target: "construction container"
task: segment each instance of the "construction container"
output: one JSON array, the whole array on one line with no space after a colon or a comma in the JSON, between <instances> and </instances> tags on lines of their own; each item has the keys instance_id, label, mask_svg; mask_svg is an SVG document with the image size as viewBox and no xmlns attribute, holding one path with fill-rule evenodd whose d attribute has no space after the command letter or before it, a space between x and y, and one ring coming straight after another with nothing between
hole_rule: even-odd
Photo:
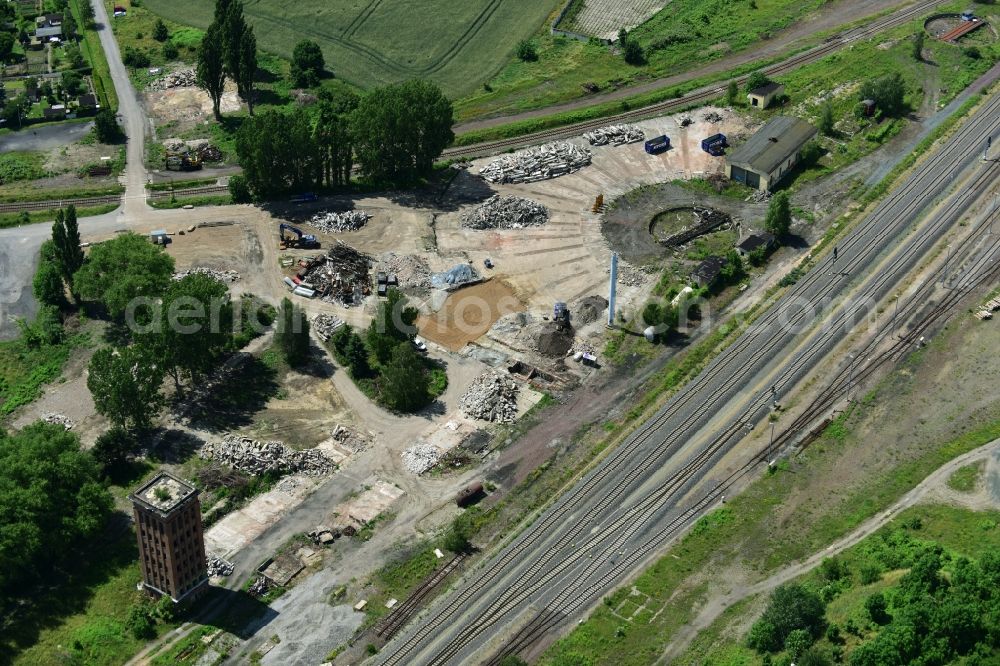
<instances>
[{"instance_id":1,"label":"construction container","mask_svg":"<svg viewBox=\"0 0 1000 666\"><path fill-rule=\"evenodd\" d=\"M284 283L288 286L290 290L294 290L297 286L295 282L292 278L286 276L286 277L283 278Z\"/></svg>"},{"instance_id":2,"label":"construction container","mask_svg":"<svg viewBox=\"0 0 1000 666\"><path fill-rule=\"evenodd\" d=\"M661 135L646 141L644 145L646 153L653 155L666 151L670 148L670 139L665 135Z\"/></svg>"},{"instance_id":3,"label":"construction container","mask_svg":"<svg viewBox=\"0 0 1000 666\"><path fill-rule=\"evenodd\" d=\"M474 482L458 492L455 499L456 503L459 507L465 507L475 503L485 496L483 484L480 482Z\"/></svg>"},{"instance_id":4,"label":"construction container","mask_svg":"<svg viewBox=\"0 0 1000 666\"><path fill-rule=\"evenodd\" d=\"M723 149L728 146L727 140L725 134L717 133L702 140L701 145L702 149L712 155L715 156L722 154Z\"/></svg>"},{"instance_id":5,"label":"construction container","mask_svg":"<svg viewBox=\"0 0 1000 666\"><path fill-rule=\"evenodd\" d=\"M307 288L300 285L295 287L292 292L293 294L307 298L313 298L315 295L315 290Z\"/></svg>"},{"instance_id":6,"label":"construction container","mask_svg":"<svg viewBox=\"0 0 1000 666\"><path fill-rule=\"evenodd\" d=\"M389 286L398 286L398 277L394 274L389 274L386 283Z\"/></svg>"},{"instance_id":7,"label":"construction container","mask_svg":"<svg viewBox=\"0 0 1000 666\"><path fill-rule=\"evenodd\" d=\"M382 285L387 284L388 279L386 273L380 271L377 275L377 284Z\"/></svg>"}]
</instances>

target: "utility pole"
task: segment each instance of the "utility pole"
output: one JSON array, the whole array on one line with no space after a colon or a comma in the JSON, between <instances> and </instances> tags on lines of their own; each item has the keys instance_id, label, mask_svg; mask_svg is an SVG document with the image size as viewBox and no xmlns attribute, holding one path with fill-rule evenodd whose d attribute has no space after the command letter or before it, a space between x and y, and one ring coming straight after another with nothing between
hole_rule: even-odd
<instances>
[{"instance_id":1,"label":"utility pole","mask_svg":"<svg viewBox=\"0 0 1000 666\"><path fill-rule=\"evenodd\" d=\"M896 331L896 323L898 312L898 308L899 294L898 291L895 295L894 304L895 302L891 328L894 331ZM893 335L898 335L897 333Z\"/></svg>"},{"instance_id":2,"label":"utility pole","mask_svg":"<svg viewBox=\"0 0 1000 666\"><path fill-rule=\"evenodd\" d=\"M768 448L768 461L769 467L772 463L774 454L773 450L775 422L773 420L771 423L770 440Z\"/></svg>"}]
</instances>

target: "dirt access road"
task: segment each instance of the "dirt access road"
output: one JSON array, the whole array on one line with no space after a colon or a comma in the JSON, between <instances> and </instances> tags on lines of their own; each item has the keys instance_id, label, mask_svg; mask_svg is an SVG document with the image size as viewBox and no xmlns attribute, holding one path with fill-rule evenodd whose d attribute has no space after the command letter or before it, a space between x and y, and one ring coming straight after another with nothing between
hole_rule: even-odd
<instances>
[{"instance_id":1,"label":"dirt access road","mask_svg":"<svg viewBox=\"0 0 1000 666\"><path fill-rule=\"evenodd\" d=\"M847 26L861 20L913 4L912 1L889 3L878 0L838 0L824 5L818 12L804 18L766 41L755 44L753 48L721 58L703 66L680 73L655 79L639 85L620 88L606 93L584 97L573 101L515 114L497 116L460 123L452 127L455 133L460 134L580 109L677 85L696 79L733 70L748 63L771 60L785 53L803 48L813 35Z\"/></svg>"},{"instance_id":2,"label":"dirt access road","mask_svg":"<svg viewBox=\"0 0 1000 666\"><path fill-rule=\"evenodd\" d=\"M885 526L900 512L922 502L942 498L949 501L955 493L947 487L948 478L961 467L987 460L985 488L980 489L979 494L996 504L1000 485L1000 438L969 452L956 458L939 468L890 507L864 523L854 531L804 560L790 565L757 584L734 589L723 596L710 599L694 621L684 626L656 663L667 664L682 654L699 632L709 627L731 606L749 597L768 592L810 571L821 564L823 560L838 554L857 544Z\"/></svg>"}]
</instances>

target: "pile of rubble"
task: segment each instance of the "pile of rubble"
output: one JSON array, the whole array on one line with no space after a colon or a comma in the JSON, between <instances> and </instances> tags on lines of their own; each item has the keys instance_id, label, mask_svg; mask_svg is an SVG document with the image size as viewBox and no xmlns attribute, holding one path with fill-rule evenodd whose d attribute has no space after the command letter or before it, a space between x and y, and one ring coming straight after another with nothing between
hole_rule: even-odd
<instances>
[{"instance_id":1,"label":"pile of rubble","mask_svg":"<svg viewBox=\"0 0 1000 666\"><path fill-rule=\"evenodd\" d=\"M401 454L402 461L407 470L415 474L422 474L436 465L440 459L440 451L435 447L429 444L422 443L415 445L404 450Z\"/></svg>"},{"instance_id":2,"label":"pile of rubble","mask_svg":"<svg viewBox=\"0 0 1000 666\"><path fill-rule=\"evenodd\" d=\"M308 224L322 231L330 233L339 233L361 229L372 216L367 212L362 210L350 210L341 212L328 211L319 213L313 216L308 220Z\"/></svg>"},{"instance_id":3,"label":"pile of rubble","mask_svg":"<svg viewBox=\"0 0 1000 666\"><path fill-rule=\"evenodd\" d=\"M636 126L624 124L625 125L613 125L601 128L584 134L584 138L592 145L601 146L610 144L616 146L643 141L645 138L645 133Z\"/></svg>"},{"instance_id":4,"label":"pile of rubble","mask_svg":"<svg viewBox=\"0 0 1000 666\"><path fill-rule=\"evenodd\" d=\"M511 423L516 419L517 411L517 398L520 386L514 379L491 370L486 372L475 379L466 392L460 399L460 406L464 414L470 418L499 423Z\"/></svg>"},{"instance_id":5,"label":"pile of rubble","mask_svg":"<svg viewBox=\"0 0 1000 666\"><path fill-rule=\"evenodd\" d=\"M259 576L247 590L248 594L254 597L261 597L272 587L272 583L264 576Z\"/></svg>"},{"instance_id":6,"label":"pile of rubble","mask_svg":"<svg viewBox=\"0 0 1000 666\"><path fill-rule=\"evenodd\" d=\"M758 190L754 189L745 199L746 202L761 204L769 202L771 197L771 192L766 190Z\"/></svg>"},{"instance_id":7,"label":"pile of rubble","mask_svg":"<svg viewBox=\"0 0 1000 666\"><path fill-rule=\"evenodd\" d=\"M300 280L316 291L316 295L326 302L337 303L347 307L357 304L367 295L371 293L371 281L369 274L372 263L371 257L339 241L327 254L311 260L298 274Z\"/></svg>"},{"instance_id":8,"label":"pile of rubble","mask_svg":"<svg viewBox=\"0 0 1000 666\"><path fill-rule=\"evenodd\" d=\"M608 300L601 296L595 295L584 297L573 309L573 322L581 326L599 320L607 309L609 304Z\"/></svg>"},{"instance_id":9,"label":"pile of rubble","mask_svg":"<svg viewBox=\"0 0 1000 666\"><path fill-rule=\"evenodd\" d=\"M703 120L707 122L714 123L722 122L723 118L719 113L715 111L710 111L703 115Z\"/></svg>"},{"instance_id":10,"label":"pile of rubble","mask_svg":"<svg viewBox=\"0 0 1000 666\"><path fill-rule=\"evenodd\" d=\"M356 430L338 424L331 433L331 438L340 445L354 453L359 453L367 449L372 441L369 438Z\"/></svg>"},{"instance_id":11,"label":"pile of rubble","mask_svg":"<svg viewBox=\"0 0 1000 666\"><path fill-rule=\"evenodd\" d=\"M216 270L202 267L200 268L193 268L175 272L172 277L173 281L178 281L190 275L205 275L220 282L227 283L233 283L241 279L240 273L234 270Z\"/></svg>"},{"instance_id":12,"label":"pile of rubble","mask_svg":"<svg viewBox=\"0 0 1000 666\"><path fill-rule=\"evenodd\" d=\"M62 425L65 430L71 430L75 425L75 421L66 416L61 414L48 412L42 415L42 420L47 423L51 424Z\"/></svg>"},{"instance_id":13,"label":"pile of rubble","mask_svg":"<svg viewBox=\"0 0 1000 666\"><path fill-rule=\"evenodd\" d=\"M572 327L562 322L547 322L542 328L537 341L537 348L540 353L546 356L556 358L564 357L574 345L575 339L575 333Z\"/></svg>"},{"instance_id":14,"label":"pile of rubble","mask_svg":"<svg viewBox=\"0 0 1000 666\"><path fill-rule=\"evenodd\" d=\"M635 287L645 285L649 277L648 273L620 260L618 270L618 284L622 285ZM610 273L610 270L605 271Z\"/></svg>"},{"instance_id":15,"label":"pile of rubble","mask_svg":"<svg viewBox=\"0 0 1000 666\"><path fill-rule=\"evenodd\" d=\"M209 577L226 577L230 575L234 572L234 566L232 563L217 557L209 557L207 565L207 572Z\"/></svg>"},{"instance_id":16,"label":"pile of rubble","mask_svg":"<svg viewBox=\"0 0 1000 666\"><path fill-rule=\"evenodd\" d=\"M431 283L434 287L445 289L452 286L464 284L479 280L479 276L473 268L467 264L458 264L448 271L431 275Z\"/></svg>"},{"instance_id":17,"label":"pile of rubble","mask_svg":"<svg viewBox=\"0 0 1000 666\"><path fill-rule=\"evenodd\" d=\"M591 151L567 142L554 142L496 158L480 169L480 173L484 179L491 183L528 183L553 178L574 172L590 164L592 160Z\"/></svg>"},{"instance_id":18,"label":"pile of rubble","mask_svg":"<svg viewBox=\"0 0 1000 666\"><path fill-rule=\"evenodd\" d=\"M192 87L197 84L196 73L193 68L184 68L168 73L164 76L154 80L149 84L148 89L155 91L161 91L178 87Z\"/></svg>"},{"instance_id":19,"label":"pile of rubble","mask_svg":"<svg viewBox=\"0 0 1000 666\"><path fill-rule=\"evenodd\" d=\"M461 225L467 228L479 230L488 229L521 229L526 227L541 225L548 221L549 213L544 206L530 200L518 197L494 195L475 208L461 215Z\"/></svg>"},{"instance_id":20,"label":"pile of rubble","mask_svg":"<svg viewBox=\"0 0 1000 666\"><path fill-rule=\"evenodd\" d=\"M260 475L272 471L304 474L310 476L319 476L333 472L334 464L326 455L315 449L297 451L289 448L279 441L259 441L233 434L228 434L219 443L208 443L199 451L200 458L220 461L240 471L254 475Z\"/></svg>"},{"instance_id":21,"label":"pile of rubble","mask_svg":"<svg viewBox=\"0 0 1000 666\"><path fill-rule=\"evenodd\" d=\"M314 529L306 534L316 545L331 545L337 538L341 536L341 531L336 528L331 528L324 526L318 526Z\"/></svg>"},{"instance_id":22,"label":"pile of rubble","mask_svg":"<svg viewBox=\"0 0 1000 666\"><path fill-rule=\"evenodd\" d=\"M425 291L431 287L431 275L429 266L426 260L420 256L407 254L397 254L393 252L387 252L380 256L377 270L388 275L395 275L398 281L399 286L403 288L410 288Z\"/></svg>"},{"instance_id":23,"label":"pile of rubble","mask_svg":"<svg viewBox=\"0 0 1000 666\"><path fill-rule=\"evenodd\" d=\"M317 314L312 321L312 330L325 342L340 328L346 323L335 316L328 314Z\"/></svg>"}]
</instances>

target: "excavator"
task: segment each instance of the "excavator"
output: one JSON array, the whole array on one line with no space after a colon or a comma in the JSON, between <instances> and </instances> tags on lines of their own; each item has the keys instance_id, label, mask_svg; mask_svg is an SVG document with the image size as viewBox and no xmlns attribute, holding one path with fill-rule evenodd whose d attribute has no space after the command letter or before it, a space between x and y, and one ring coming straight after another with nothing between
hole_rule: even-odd
<instances>
[{"instance_id":1,"label":"excavator","mask_svg":"<svg viewBox=\"0 0 1000 666\"><path fill-rule=\"evenodd\" d=\"M318 249L321 245L315 235L306 234L299 228L283 223L279 225L279 249L293 248L308 249ZM286 236L285 231L287 230L296 235L294 238Z\"/></svg>"}]
</instances>

